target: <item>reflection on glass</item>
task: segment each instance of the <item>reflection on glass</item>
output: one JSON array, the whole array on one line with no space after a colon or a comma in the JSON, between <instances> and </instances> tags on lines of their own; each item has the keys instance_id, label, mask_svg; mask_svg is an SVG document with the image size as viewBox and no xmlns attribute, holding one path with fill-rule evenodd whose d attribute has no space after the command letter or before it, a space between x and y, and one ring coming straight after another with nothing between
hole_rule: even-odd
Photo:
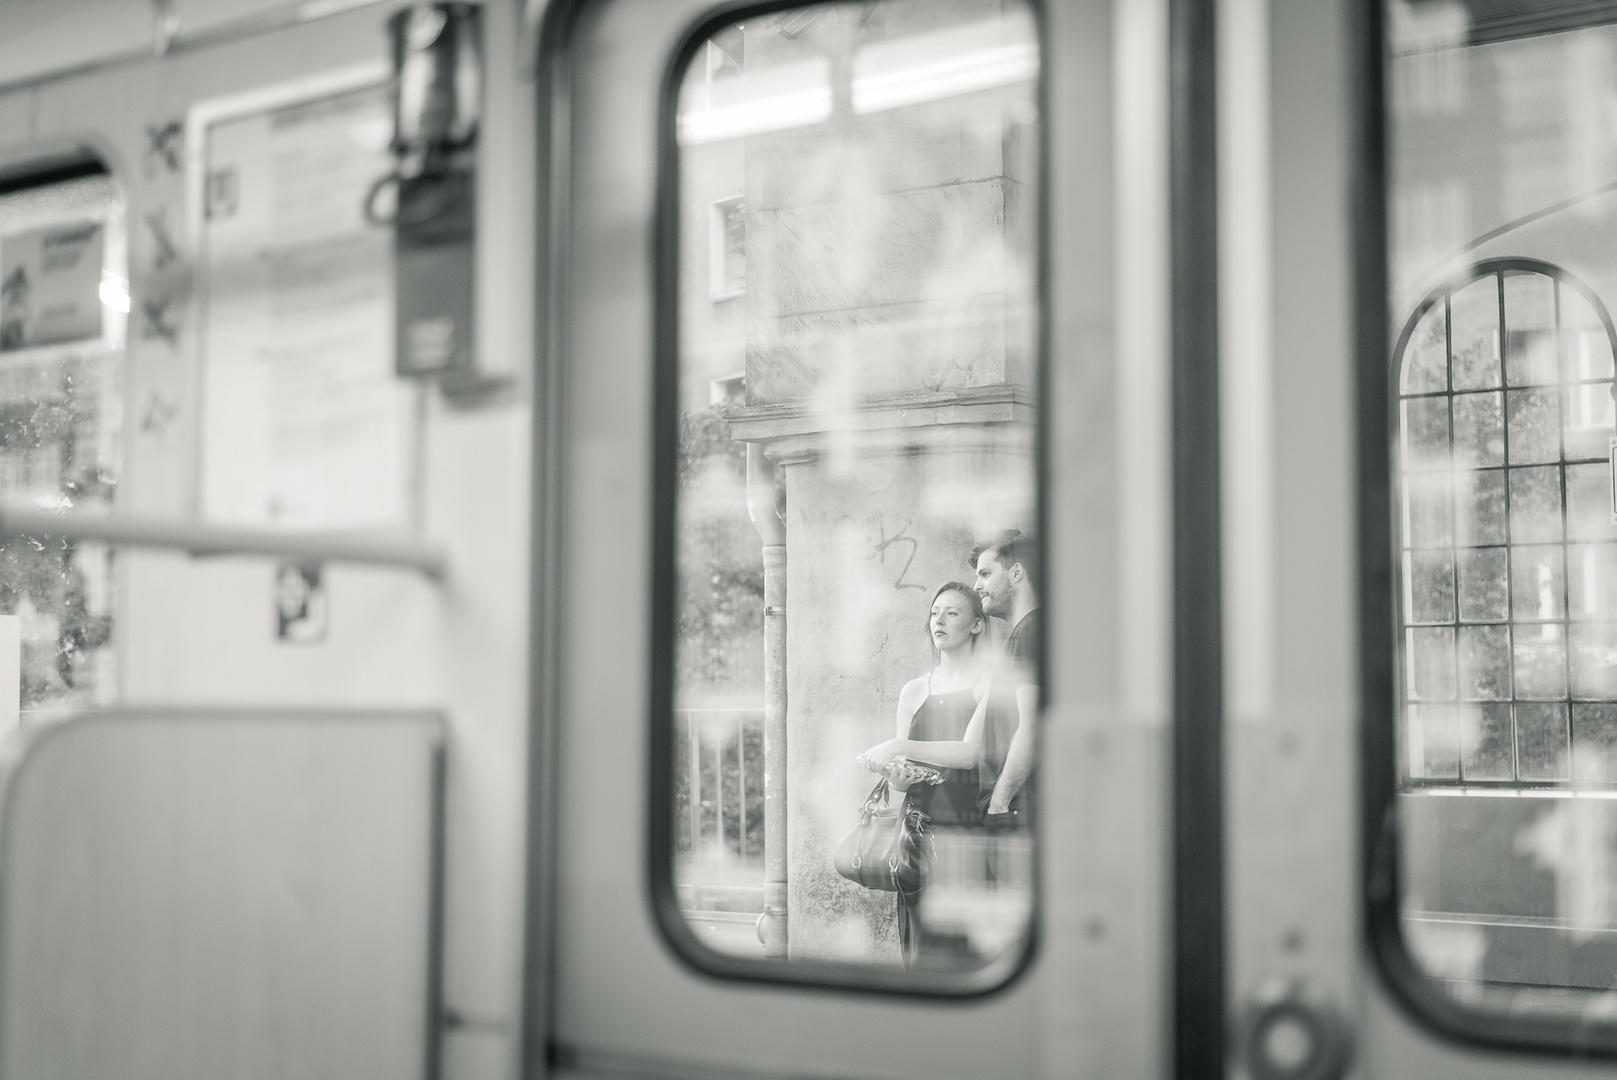
<instances>
[{"instance_id":1,"label":"reflection on glass","mask_svg":"<svg viewBox=\"0 0 1617 1080\"><path fill-rule=\"evenodd\" d=\"M1610 462L1569 464L1564 471L1568 503L1567 526L1570 539L1581 540L1617 539L1617 523L1613 523ZM1608 438L1612 429L1605 429Z\"/></svg>"},{"instance_id":2,"label":"reflection on glass","mask_svg":"<svg viewBox=\"0 0 1617 1080\"><path fill-rule=\"evenodd\" d=\"M1558 460L1561 452L1558 407L1558 393L1553 390L1536 389L1513 392L1507 395L1509 453L1512 461L1523 464Z\"/></svg>"},{"instance_id":3,"label":"reflection on glass","mask_svg":"<svg viewBox=\"0 0 1617 1080\"><path fill-rule=\"evenodd\" d=\"M1452 705L1412 705L1409 710L1409 722L1406 734L1411 775L1425 779L1456 779L1458 766L1458 733L1456 708Z\"/></svg>"},{"instance_id":4,"label":"reflection on glass","mask_svg":"<svg viewBox=\"0 0 1617 1080\"><path fill-rule=\"evenodd\" d=\"M1505 472L1497 469L1472 472L1462 471L1454 474L1456 523L1455 542L1470 545L1503 544L1507 536Z\"/></svg>"},{"instance_id":5,"label":"reflection on glass","mask_svg":"<svg viewBox=\"0 0 1617 1080\"><path fill-rule=\"evenodd\" d=\"M121 193L109 176L92 176L0 194L0 503L35 509L89 512L110 509L120 469L122 430L122 365L130 300ZM112 557L105 545L15 537L0 540L0 613L19 618L22 641L21 706L25 723L55 711L108 702L116 695L116 667L112 644Z\"/></svg>"},{"instance_id":6,"label":"reflection on glass","mask_svg":"<svg viewBox=\"0 0 1617 1080\"><path fill-rule=\"evenodd\" d=\"M1617 525L1612 456L1617 433L1611 306L1617 299L1617 127L1579 119L1617 104L1617 25L1537 25L1531 4L1501 15L1496 5L1461 3L1389 4L1390 285L1398 353L1393 357L1400 537L1401 841L1404 928L1416 961L1442 988L1468 1004L1508 1012L1610 1009L1578 996L1611 993L1617 954Z\"/></svg>"},{"instance_id":7,"label":"reflection on glass","mask_svg":"<svg viewBox=\"0 0 1617 1080\"><path fill-rule=\"evenodd\" d=\"M1460 675L1460 696L1468 700L1491 700L1508 699L1510 692L1510 649L1506 627L1494 626L1463 626L1457 631Z\"/></svg>"},{"instance_id":8,"label":"reflection on glass","mask_svg":"<svg viewBox=\"0 0 1617 1080\"><path fill-rule=\"evenodd\" d=\"M1409 359L1402 372L1402 389L1405 394L1442 392L1448 389L1448 364L1446 310L1442 303L1431 306L1418 322L1406 348Z\"/></svg>"},{"instance_id":9,"label":"reflection on glass","mask_svg":"<svg viewBox=\"0 0 1617 1080\"><path fill-rule=\"evenodd\" d=\"M1571 708L1572 742L1576 749L1572 759L1575 779L1592 783L1617 782L1617 704L1584 704L1574 703Z\"/></svg>"},{"instance_id":10,"label":"reflection on glass","mask_svg":"<svg viewBox=\"0 0 1617 1080\"><path fill-rule=\"evenodd\" d=\"M1491 388L1500 386L1499 294L1497 279L1491 276L1479 279L1450 296L1453 386L1455 390Z\"/></svg>"},{"instance_id":11,"label":"reflection on glass","mask_svg":"<svg viewBox=\"0 0 1617 1080\"><path fill-rule=\"evenodd\" d=\"M1463 775L1470 780L1508 780L1512 778L1514 758L1511 735L1511 711L1509 705L1491 704L1464 705L1459 709Z\"/></svg>"},{"instance_id":12,"label":"reflection on glass","mask_svg":"<svg viewBox=\"0 0 1617 1080\"><path fill-rule=\"evenodd\" d=\"M1454 457L1456 465L1477 467L1501 465L1504 461L1505 435L1500 394L1495 392L1457 394L1452 400ZM1439 397L1438 404L1448 404Z\"/></svg>"},{"instance_id":13,"label":"reflection on glass","mask_svg":"<svg viewBox=\"0 0 1617 1080\"><path fill-rule=\"evenodd\" d=\"M1512 541L1528 543L1559 540L1562 532L1561 497L1562 473L1558 468L1523 468L1510 470L1508 481L1510 506L1509 517L1510 536Z\"/></svg>"},{"instance_id":14,"label":"reflection on glass","mask_svg":"<svg viewBox=\"0 0 1617 1080\"><path fill-rule=\"evenodd\" d=\"M1408 598L1413 621L1429 623L1449 623L1454 621L1454 585L1453 556L1447 551L1431 552L1411 552L1406 555L1409 593Z\"/></svg>"},{"instance_id":15,"label":"reflection on glass","mask_svg":"<svg viewBox=\"0 0 1617 1080\"><path fill-rule=\"evenodd\" d=\"M1516 727L1519 773L1524 780L1561 780L1568 776L1568 748L1567 705L1563 703L1523 703L1516 706Z\"/></svg>"},{"instance_id":16,"label":"reflection on glass","mask_svg":"<svg viewBox=\"0 0 1617 1080\"><path fill-rule=\"evenodd\" d=\"M1506 551L1501 548L1472 549L1458 552L1457 573L1459 605L1459 617L1462 622L1502 622L1508 618L1508 584Z\"/></svg>"},{"instance_id":17,"label":"reflection on glass","mask_svg":"<svg viewBox=\"0 0 1617 1080\"><path fill-rule=\"evenodd\" d=\"M1552 278L1536 273L1507 272L1502 275L1503 283L1507 382L1513 386L1552 383L1557 382L1555 286Z\"/></svg>"},{"instance_id":18,"label":"reflection on glass","mask_svg":"<svg viewBox=\"0 0 1617 1080\"><path fill-rule=\"evenodd\" d=\"M689 926L706 946L729 955L967 972L1017 953L1032 913L1032 718L1037 707L1041 572L1035 540L1036 190L1038 52L1030 13L1017 2L821 4L745 18L714 33L695 54L681 84L675 129L680 152L679 409L674 700L674 883ZM1447 453L1447 423L1431 437Z\"/></svg>"}]
</instances>

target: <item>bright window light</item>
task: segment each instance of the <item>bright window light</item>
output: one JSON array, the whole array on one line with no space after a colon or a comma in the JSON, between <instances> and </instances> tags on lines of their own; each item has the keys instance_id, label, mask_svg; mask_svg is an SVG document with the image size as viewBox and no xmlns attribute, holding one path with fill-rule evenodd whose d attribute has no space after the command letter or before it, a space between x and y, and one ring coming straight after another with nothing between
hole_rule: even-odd
<instances>
[{"instance_id":1,"label":"bright window light","mask_svg":"<svg viewBox=\"0 0 1617 1080\"><path fill-rule=\"evenodd\" d=\"M110 309L126 314L132 309L127 279L107 271L103 271L99 289L99 297L102 304Z\"/></svg>"},{"instance_id":2,"label":"bright window light","mask_svg":"<svg viewBox=\"0 0 1617 1080\"><path fill-rule=\"evenodd\" d=\"M854 112L861 114L926 102L1027 81L1038 75L1038 51L1030 18L1024 14L1019 17L1005 17L974 24L903 37L865 47L856 55L853 65L852 104Z\"/></svg>"},{"instance_id":3,"label":"bright window light","mask_svg":"<svg viewBox=\"0 0 1617 1080\"><path fill-rule=\"evenodd\" d=\"M691 107L682 110L678 122L678 134L681 145L695 145L815 124L830 118L832 108L829 59L816 59L744 72L738 77L705 84L686 96Z\"/></svg>"}]
</instances>

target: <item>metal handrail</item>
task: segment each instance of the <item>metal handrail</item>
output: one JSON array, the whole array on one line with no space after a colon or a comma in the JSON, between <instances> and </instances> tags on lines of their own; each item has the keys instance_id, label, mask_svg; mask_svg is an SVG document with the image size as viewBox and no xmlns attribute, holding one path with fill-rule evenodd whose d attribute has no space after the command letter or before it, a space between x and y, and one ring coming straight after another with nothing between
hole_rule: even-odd
<instances>
[{"instance_id":1,"label":"metal handrail","mask_svg":"<svg viewBox=\"0 0 1617 1080\"><path fill-rule=\"evenodd\" d=\"M344 562L401 567L417 570L434 580L442 580L448 572L447 556L441 547L411 542L325 534L300 534L170 519L94 515L0 506L0 537L25 536L101 542L120 547L139 547L185 551L193 556L260 555L307 563Z\"/></svg>"}]
</instances>

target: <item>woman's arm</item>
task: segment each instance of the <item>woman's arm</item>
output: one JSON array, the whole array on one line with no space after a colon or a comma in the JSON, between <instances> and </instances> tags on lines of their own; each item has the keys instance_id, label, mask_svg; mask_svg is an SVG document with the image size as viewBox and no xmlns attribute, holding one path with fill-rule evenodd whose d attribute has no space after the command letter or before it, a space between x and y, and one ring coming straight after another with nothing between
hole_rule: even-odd
<instances>
[{"instance_id":1,"label":"woman's arm","mask_svg":"<svg viewBox=\"0 0 1617 1080\"><path fill-rule=\"evenodd\" d=\"M899 756L943 767L964 769L975 768L979 762L981 739L987 708L990 675L982 679L977 690L977 704L961 740L935 741L912 740L902 737L918 703L901 720L900 737L878 745L862 756L868 767L878 771L894 758Z\"/></svg>"},{"instance_id":2,"label":"woman's arm","mask_svg":"<svg viewBox=\"0 0 1617 1080\"><path fill-rule=\"evenodd\" d=\"M901 689L896 710L896 725L897 737L878 744L858 756L857 760L865 768L874 772L881 772L892 759L903 753L898 747L906 741L903 737L907 733L914 714L924 700L926 680L924 676L912 680ZM895 790L904 790L904 785L894 783Z\"/></svg>"}]
</instances>

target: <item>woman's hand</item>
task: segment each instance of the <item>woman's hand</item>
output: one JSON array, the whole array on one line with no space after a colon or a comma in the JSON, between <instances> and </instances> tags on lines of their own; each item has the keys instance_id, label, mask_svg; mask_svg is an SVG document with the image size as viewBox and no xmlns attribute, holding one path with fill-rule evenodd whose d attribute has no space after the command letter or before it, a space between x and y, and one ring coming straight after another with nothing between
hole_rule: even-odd
<instances>
[{"instance_id":1,"label":"woman's hand","mask_svg":"<svg viewBox=\"0 0 1617 1080\"><path fill-rule=\"evenodd\" d=\"M865 768L873 772L882 772L892 760L900 755L902 745L902 741L895 738L880 743L858 756L857 760Z\"/></svg>"}]
</instances>

